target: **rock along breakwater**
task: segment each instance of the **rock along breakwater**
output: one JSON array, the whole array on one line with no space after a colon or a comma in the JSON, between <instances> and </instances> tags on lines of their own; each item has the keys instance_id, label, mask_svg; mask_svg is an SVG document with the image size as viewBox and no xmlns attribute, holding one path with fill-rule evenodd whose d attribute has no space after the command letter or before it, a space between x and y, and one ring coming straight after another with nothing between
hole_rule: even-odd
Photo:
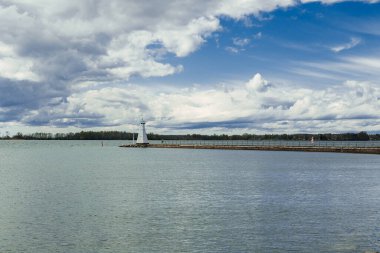
<instances>
[{"instance_id":1,"label":"rock along breakwater","mask_svg":"<svg viewBox=\"0 0 380 253\"><path fill-rule=\"evenodd\" d=\"M231 150L249 150L272 151L289 151L312 152L323 152L346 153L374 154L380 154L380 147L331 147L309 146L255 146L233 145L208 145L186 144L149 144L145 145L127 144L119 147L130 148L171 148L194 149L208 149Z\"/></svg>"}]
</instances>

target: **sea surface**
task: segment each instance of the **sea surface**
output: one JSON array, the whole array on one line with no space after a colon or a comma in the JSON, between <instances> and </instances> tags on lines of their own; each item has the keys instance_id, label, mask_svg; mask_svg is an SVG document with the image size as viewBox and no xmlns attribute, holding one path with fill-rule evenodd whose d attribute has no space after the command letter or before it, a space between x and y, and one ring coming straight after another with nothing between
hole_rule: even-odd
<instances>
[{"instance_id":1,"label":"sea surface","mask_svg":"<svg viewBox=\"0 0 380 253\"><path fill-rule=\"evenodd\" d=\"M217 150L118 148L124 141L105 141L103 148L100 141L0 141L0 252L66 253L119 252L277 252L363 252L367 250L380 251L380 156L360 154Z\"/></svg>"}]
</instances>

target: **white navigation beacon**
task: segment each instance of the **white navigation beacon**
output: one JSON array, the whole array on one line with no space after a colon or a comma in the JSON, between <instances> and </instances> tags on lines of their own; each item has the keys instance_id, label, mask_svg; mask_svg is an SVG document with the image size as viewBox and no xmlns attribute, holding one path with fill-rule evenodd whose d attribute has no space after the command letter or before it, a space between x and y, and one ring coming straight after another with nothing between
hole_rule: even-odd
<instances>
[{"instance_id":1,"label":"white navigation beacon","mask_svg":"<svg viewBox=\"0 0 380 253\"><path fill-rule=\"evenodd\" d=\"M142 119L141 119L139 131L138 136L136 143L138 145L145 145L149 144L149 143L146 132L145 127L145 121Z\"/></svg>"}]
</instances>

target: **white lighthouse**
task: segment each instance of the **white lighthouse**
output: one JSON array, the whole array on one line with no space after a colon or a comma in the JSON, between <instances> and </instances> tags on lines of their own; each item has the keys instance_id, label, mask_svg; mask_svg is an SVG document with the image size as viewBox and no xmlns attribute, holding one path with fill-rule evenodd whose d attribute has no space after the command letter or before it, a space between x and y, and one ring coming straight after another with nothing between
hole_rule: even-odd
<instances>
[{"instance_id":1,"label":"white lighthouse","mask_svg":"<svg viewBox=\"0 0 380 253\"><path fill-rule=\"evenodd\" d=\"M145 121L142 119L141 118L139 133L138 132L138 137L136 143L138 145L145 146L149 144L145 128Z\"/></svg>"}]
</instances>

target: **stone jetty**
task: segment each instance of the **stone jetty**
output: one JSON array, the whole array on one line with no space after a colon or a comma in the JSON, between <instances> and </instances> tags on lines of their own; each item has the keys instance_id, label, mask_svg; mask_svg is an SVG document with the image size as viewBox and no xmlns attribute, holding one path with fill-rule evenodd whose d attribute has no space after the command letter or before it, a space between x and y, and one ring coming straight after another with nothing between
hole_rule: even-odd
<instances>
[{"instance_id":1,"label":"stone jetty","mask_svg":"<svg viewBox=\"0 0 380 253\"><path fill-rule=\"evenodd\" d=\"M130 145L123 145L119 147L128 148L171 148L194 149L209 149L232 150L250 150L273 151L290 151L313 152L323 152L346 153L350 153L373 154L380 154L380 147L336 147L304 146L261 146L227 145L207 145L179 144L149 144L142 146L140 145L132 144Z\"/></svg>"}]
</instances>

